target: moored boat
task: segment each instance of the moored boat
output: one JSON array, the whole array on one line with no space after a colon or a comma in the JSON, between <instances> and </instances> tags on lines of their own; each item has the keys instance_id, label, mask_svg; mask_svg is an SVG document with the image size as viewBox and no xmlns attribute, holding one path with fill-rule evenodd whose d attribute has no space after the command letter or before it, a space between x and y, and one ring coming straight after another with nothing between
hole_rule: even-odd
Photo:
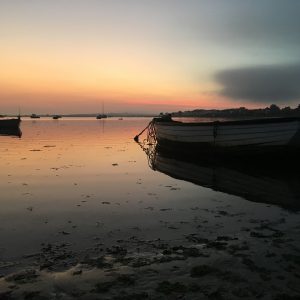
<instances>
[{"instance_id":1,"label":"moored boat","mask_svg":"<svg viewBox=\"0 0 300 300\"><path fill-rule=\"evenodd\" d=\"M293 148L300 144L298 139L300 124L300 118L292 117L290 118L271 118L233 121L223 121L190 123L186 123L174 121L170 118L154 118L153 123L155 138L159 144L173 150L182 150L195 151L202 150L226 152L246 152L244 151L255 152L256 150L263 151L271 151L281 149Z\"/></svg>"},{"instance_id":2,"label":"moored boat","mask_svg":"<svg viewBox=\"0 0 300 300\"><path fill-rule=\"evenodd\" d=\"M102 119L107 118L107 115L103 114L98 114L96 117L96 119Z\"/></svg>"},{"instance_id":3,"label":"moored boat","mask_svg":"<svg viewBox=\"0 0 300 300\"><path fill-rule=\"evenodd\" d=\"M54 115L52 118L57 120L58 119L62 118L62 116L58 115Z\"/></svg>"},{"instance_id":4,"label":"moored boat","mask_svg":"<svg viewBox=\"0 0 300 300\"><path fill-rule=\"evenodd\" d=\"M40 117L40 116L36 114L32 114L30 117L30 118L35 119L41 118Z\"/></svg>"},{"instance_id":5,"label":"moored boat","mask_svg":"<svg viewBox=\"0 0 300 300\"><path fill-rule=\"evenodd\" d=\"M98 114L96 117L96 119L106 119L108 117L104 112L104 103L102 103L102 114Z\"/></svg>"},{"instance_id":6,"label":"moored boat","mask_svg":"<svg viewBox=\"0 0 300 300\"><path fill-rule=\"evenodd\" d=\"M18 129L20 125L21 121L20 115L18 118L2 119L0 121L0 130L11 129Z\"/></svg>"}]
</instances>

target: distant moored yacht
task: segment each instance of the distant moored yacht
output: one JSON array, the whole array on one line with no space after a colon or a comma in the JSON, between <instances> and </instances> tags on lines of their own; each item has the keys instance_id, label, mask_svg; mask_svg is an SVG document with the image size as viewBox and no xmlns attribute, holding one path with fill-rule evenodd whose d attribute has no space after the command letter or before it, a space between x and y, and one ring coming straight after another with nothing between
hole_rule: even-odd
<instances>
[{"instance_id":1,"label":"distant moored yacht","mask_svg":"<svg viewBox=\"0 0 300 300\"><path fill-rule=\"evenodd\" d=\"M102 114L98 114L96 117L96 119L101 119L109 117L105 114L104 113L104 102L102 105Z\"/></svg>"},{"instance_id":2,"label":"distant moored yacht","mask_svg":"<svg viewBox=\"0 0 300 300\"><path fill-rule=\"evenodd\" d=\"M35 119L40 118L40 116L36 114L32 114L30 117L30 118Z\"/></svg>"}]
</instances>

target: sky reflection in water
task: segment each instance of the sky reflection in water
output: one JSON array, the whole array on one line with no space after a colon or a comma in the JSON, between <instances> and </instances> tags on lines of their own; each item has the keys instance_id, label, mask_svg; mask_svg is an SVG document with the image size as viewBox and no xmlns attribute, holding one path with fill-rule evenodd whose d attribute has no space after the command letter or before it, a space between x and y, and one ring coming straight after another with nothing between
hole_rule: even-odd
<instances>
[{"instance_id":1,"label":"sky reflection in water","mask_svg":"<svg viewBox=\"0 0 300 300\"><path fill-rule=\"evenodd\" d=\"M67 242L72 245L72 249L81 251L91 246L98 240L108 245L119 239L128 238L133 235L151 239L162 238L172 240L195 231L195 220L200 218L214 224L217 234L233 234L238 232L237 225L242 228L243 222L255 217L266 218L278 218L289 215L291 222L298 217L275 206L246 201L239 197L223 193L185 181L176 179L149 168L146 155L132 138L147 125L150 119L146 118L125 118L121 120L111 118L106 120L84 119L65 119L57 120L47 119L33 120L27 119L22 122L22 138L7 136L0 136L0 187L1 191L0 230L1 239L0 250L0 260L17 259L23 255L38 251L42 243ZM221 224L218 218L219 211L229 210L233 218L223 218Z\"/></svg>"}]
</instances>

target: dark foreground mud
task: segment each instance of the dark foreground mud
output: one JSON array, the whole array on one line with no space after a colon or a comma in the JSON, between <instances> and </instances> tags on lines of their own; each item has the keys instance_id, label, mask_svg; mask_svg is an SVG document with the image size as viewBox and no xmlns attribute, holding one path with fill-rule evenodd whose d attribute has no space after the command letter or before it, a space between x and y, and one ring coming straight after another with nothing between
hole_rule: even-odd
<instances>
[{"instance_id":1,"label":"dark foreground mud","mask_svg":"<svg viewBox=\"0 0 300 300\"><path fill-rule=\"evenodd\" d=\"M72 245L67 243L51 244L42 244L39 252L24 256L20 262L1 262L0 299L139 299L300 299L300 271L299 222L289 223L283 218L275 220L255 219L247 220L248 226L239 227L239 231L230 235L216 235L221 230L201 218L190 220L194 225L195 231L189 234L181 234L181 229L186 225L183 221L175 225L169 225L169 230L178 232L177 240L160 239L146 240L142 238L142 232L125 239L106 241L109 246L97 239L92 247L80 252L72 251ZM228 211L218 211L217 216L228 218ZM241 222L240 217L230 216L236 219L236 225Z\"/></svg>"}]
</instances>

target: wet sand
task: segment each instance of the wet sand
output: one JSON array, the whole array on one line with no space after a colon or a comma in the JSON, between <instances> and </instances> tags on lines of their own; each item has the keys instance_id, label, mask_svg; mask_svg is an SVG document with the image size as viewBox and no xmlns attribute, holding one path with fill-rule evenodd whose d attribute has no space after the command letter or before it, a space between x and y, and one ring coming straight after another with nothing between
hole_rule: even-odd
<instances>
[{"instance_id":1,"label":"wet sand","mask_svg":"<svg viewBox=\"0 0 300 300\"><path fill-rule=\"evenodd\" d=\"M1 157L0 268L0 299L257 299L300 299L300 220L298 211L269 204L251 202L239 197L218 192L153 171L148 166L146 156L131 139L149 120L129 120L74 121L24 121L22 139L0 137Z\"/></svg>"}]
</instances>

